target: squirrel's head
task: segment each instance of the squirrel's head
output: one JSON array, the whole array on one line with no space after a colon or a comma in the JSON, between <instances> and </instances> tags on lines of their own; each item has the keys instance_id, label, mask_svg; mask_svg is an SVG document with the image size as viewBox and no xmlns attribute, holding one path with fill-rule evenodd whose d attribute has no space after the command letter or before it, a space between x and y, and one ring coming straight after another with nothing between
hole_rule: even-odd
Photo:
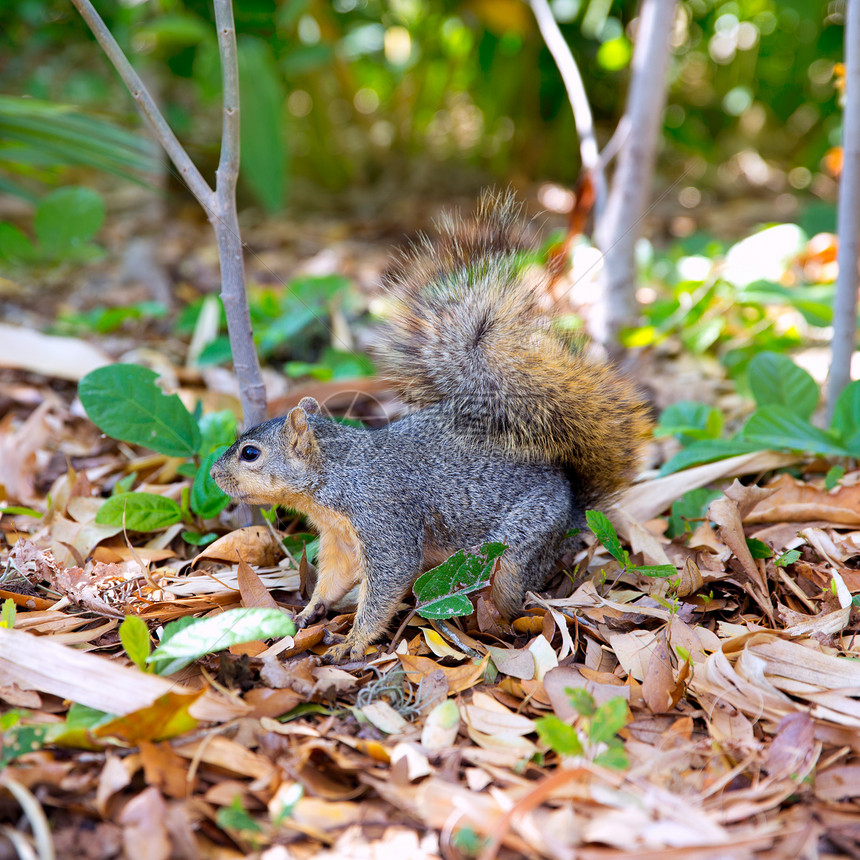
<instances>
[{"instance_id":1,"label":"squirrel's head","mask_svg":"<svg viewBox=\"0 0 860 860\"><path fill-rule=\"evenodd\" d=\"M318 401L306 396L288 415L265 422L246 431L214 464L210 473L213 479L222 490L238 500L251 504L299 507L295 502L317 483L321 465L320 447L309 418L320 413Z\"/></svg>"}]
</instances>

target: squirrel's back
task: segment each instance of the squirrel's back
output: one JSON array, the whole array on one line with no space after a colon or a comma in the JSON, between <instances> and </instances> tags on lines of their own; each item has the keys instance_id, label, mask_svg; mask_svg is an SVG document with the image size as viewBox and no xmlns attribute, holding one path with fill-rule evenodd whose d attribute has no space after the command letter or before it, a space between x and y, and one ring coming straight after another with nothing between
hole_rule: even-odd
<instances>
[{"instance_id":1,"label":"squirrel's back","mask_svg":"<svg viewBox=\"0 0 860 860\"><path fill-rule=\"evenodd\" d=\"M566 470L580 504L599 507L628 483L636 471L649 422L646 403L632 383L614 368L589 356L558 329L547 310L542 273L525 258L530 249L520 207L510 193L499 195L484 194L474 220L448 216L440 225L440 237L433 242L424 237L406 253L385 279L396 307L378 348L380 366L408 403L421 407L439 405L455 436L469 446L498 448L517 458L558 464Z\"/></svg>"}]
</instances>

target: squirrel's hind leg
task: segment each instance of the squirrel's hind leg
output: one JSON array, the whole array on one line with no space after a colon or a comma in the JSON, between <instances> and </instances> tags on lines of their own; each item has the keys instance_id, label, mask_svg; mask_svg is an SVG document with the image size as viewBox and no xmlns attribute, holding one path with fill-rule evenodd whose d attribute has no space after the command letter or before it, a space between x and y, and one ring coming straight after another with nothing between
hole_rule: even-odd
<instances>
[{"instance_id":1,"label":"squirrel's hind leg","mask_svg":"<svg viewBox=\"0 0 860 860\"><path fill-rule=\"evenodd\" d=\"M500 614L507 619L515 618L522 610L526 591L541 589L551 577L553 566L571 519L569 490L560 492L557 497L542 490L524 498L488 537L488 541L500 541L508 547L501 559L499 570L493 582L491 597Z\"/></svg>"}]
</instances>

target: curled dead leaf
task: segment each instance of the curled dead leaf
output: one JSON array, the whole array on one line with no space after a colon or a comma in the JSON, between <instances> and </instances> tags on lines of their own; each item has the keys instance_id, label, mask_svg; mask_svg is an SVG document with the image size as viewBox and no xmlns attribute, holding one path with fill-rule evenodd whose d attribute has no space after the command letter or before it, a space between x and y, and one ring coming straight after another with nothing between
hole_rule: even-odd
<instances>
[{"instance_id":1,"label":"curled dead leaf","mask_svg":"<svg viewBox=\"0 0 860 860\"><path fill-rule=\"evenodd\" d=\"M264 567L274 566L283 554L266 526L250 526L236 530L213 542L194 558L191 563L192 568L200 559L217 559L237 564L242 560L252 565Z\"/></svg>"}]
</instances>

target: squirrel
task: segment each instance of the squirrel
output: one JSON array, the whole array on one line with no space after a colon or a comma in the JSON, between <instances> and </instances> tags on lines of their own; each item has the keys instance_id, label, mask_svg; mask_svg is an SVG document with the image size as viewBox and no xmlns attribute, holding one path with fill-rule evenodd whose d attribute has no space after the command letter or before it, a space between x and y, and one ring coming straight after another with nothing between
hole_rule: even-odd
<instances>
[{"instance_id":1,"label":"squirrel","mask_svg":"<svg viewBox=\"0 0 860 860\"><path fill-rule=\"evenodd\" d=\"M649 424L647 403L627 377L571 344L542 306L541 274L523 261L530 248L520 203L509 193L484 193L475 218L444 217L436 242L424 236L405 251L383 279L395 309L376 350L381 369L405 401L418 409L381 429L362 429L330 421L313 398L305 397L288 414L251 428L212 466L212 478L230 496L249 504L282 505L302 513L320 533L317 582L306 608L295 619L299 629L317 621L355 585L360 585L357 610L351 631L324 656L330 662L362 659L368 646L384 634L398 606L419 574L461 549L497 540L508 546L492 579L491 598L502 616L510 620L522 608L526 591L539 589L547 583L569 530L585 526L585 509L608 504L635 474Z\"/></svg>"}]
</instances>

